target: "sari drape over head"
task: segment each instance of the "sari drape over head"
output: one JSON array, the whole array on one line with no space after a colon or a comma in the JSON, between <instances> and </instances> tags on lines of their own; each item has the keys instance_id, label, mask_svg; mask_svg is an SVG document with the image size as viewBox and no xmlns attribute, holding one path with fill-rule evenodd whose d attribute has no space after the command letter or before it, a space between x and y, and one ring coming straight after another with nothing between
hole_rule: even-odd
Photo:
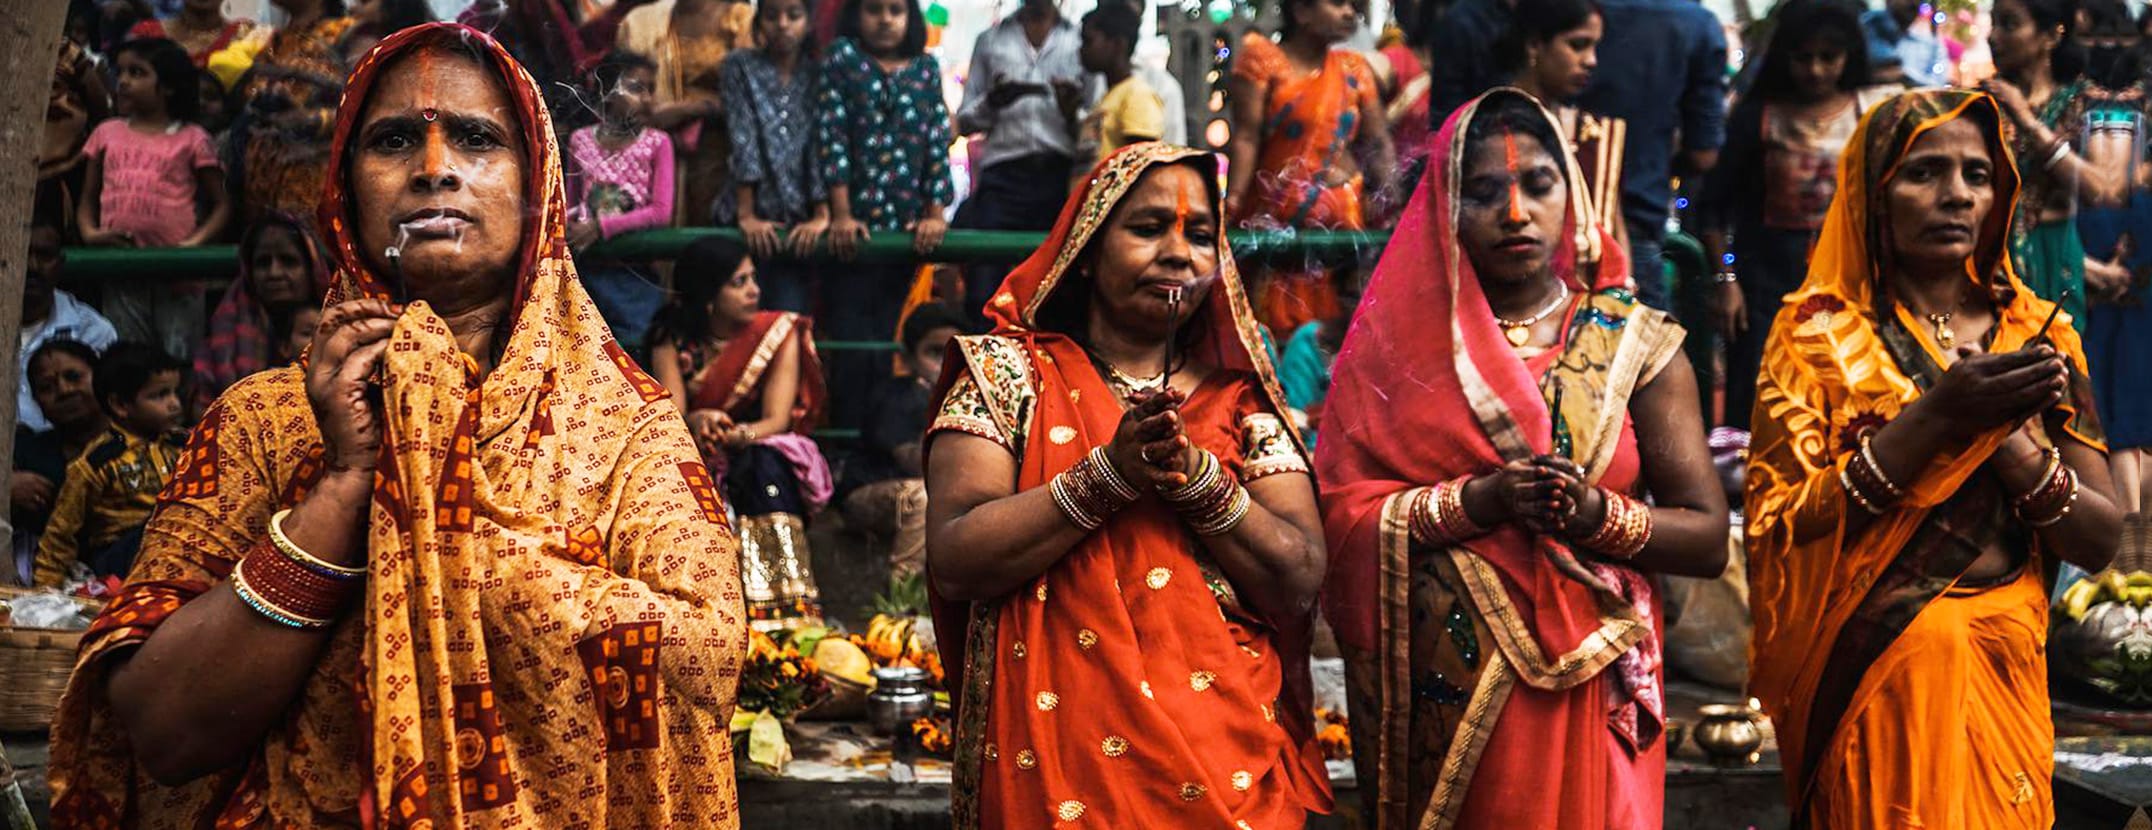
<instances>
[{"instance_id":1,"label":"sari drape over head","mask_svg":"<svg viewBox=\"0 0 2152 830\"><path fill-rule=\"evenodd\" d=\"M271 228L282 228L293 234L302 251L311 294L317 300L328 289L330 278L326 256L310 224L290 215L273 213L252 224L239 242L239 272L211 314L206 342L194 357L194 378L198 397L205 405L242 378L270 367L275 345L272 341L278 327L270 309L255 296L251 280L252 256L264 233Z\"/></svg>"},{"instance_id":2,"label":"sari drape over head","mask_svg":"<svg viewBox=\"0 0 2152 830\"><path fill-rule=\"evenodd\" d=\"M271 545L265 527L274 511L297 503L323 474L323 448L297 367L258 373L230 388L203 418L149 526L132 579L90 629L53 733L54 814L61 826L194 827L737 827L728 722L747 637L733 541L717 495L671 400L614 342L578 280L564 242L564 206L554 133L534 82L489 37L456 24L432 24L392 34L358 65L338 114L335 152L320 210L338 275L326 303L392 294L356 251L344 164L370 89L401 55L432 47L473 53L505 86L527 153L527 212L508 328L496 368L483 375L426 302L412 302L396 324L383 364L383 446L369 508L365 594L335 626L290 710L241 765L180 786L158 786L134 763L128 736L104 696L109 660L148 639L178 609L225 579L238 559Z\"/></svg>"},{"instance_id":3,"label":"sari drape over head","mask_svg":"<svg viewBox=\"0 0 2152 830\"><path fill-rule=\"evenodd\" d=\"M1302 827L1308 810L1328 811L1331 799L1311 720L1306 620L1265 620L1238 601L1236 590L1176 513L1149 495L1112 516L1030 584L1007 596L978 603L936 603L936 628L957 709L954 809L958 828L1047 827L1078 821L1134 827ZM1124 409L1077 339L1041 326L1041 311L1057 291L1092 291L1073 266L1144 172L1169 164L1196 164L1208 179L1217 176L1215 156L1150 141L1126 147L1099 163L1066 205L1047 242L1009 275L985 308L994 334L961 338L945 370L930 436L949 429L993 439L1016 456L1016 491L1038 489L1111 438ZM1284 405L1228 251L1220 251L1220 278L1188 313L1191 351L1216 366L1181 409L1190 442L1215 453L1229 472L1245 478L1307 470L1296 440L1282 420Z\"/></svg>"},{"instance_id":4,"label":"sari drape over head","mask_svg":"<svg viewBox=\"0 0 2152 830\"><path fill-rule=\"evenodd\" d=\"M2047 620L2038 541L2008 511L2006 494L1981 468L2012 430L2004 427L1944 452L1902 485L1908 495L1855 536L1845 530L1851 503L1839 475L1864 436L1887 425L1942 375L1944 362L1917 316L1883 290L1891 231L1884 219L1884 189L1918 138L1939 125L1964 117L1978 123L1992 153L1995 197L1965 276L1987 292L1997 317L1987 351L2009 351L2026 345L2053 307L2020 283L2006 249L2020 184L2000 131L2001 114L1992 97L1972 91L1918 91L1894 96L1869 112L1842 156L1839 182L1802 287L1784 300L1765 350L1755 412L1745 514L1754 628L1751 689L1775 724L1797 827L2046 827L2053 823L2052 738L2044 650ZM2041 442L2063 431L2100 449L2079 336L2063 319L2044 335L2071 366L2072 393L2047 417ZM1998 583L1972 587L1959 580L1988 544L2031 548L2033 561Z\"/></svg>"},{"instance_id":5,"label":"sari drape over head","mask_svg":"<svg viewBox=\"0 0 2152 830\"><path fill-rule=\"evenodd\" d=\"M1432 142L1426 173L1385 250L1338 356L1316 462L1331 556L1323 606L1347 658L1361 787L1372 790L1375 827L1658 827L1664 793L1656 598L1647 577L1623 566L1586 564L1615 594L1564 576L1548 558L1580 558L1559 541L1510 525L1441 551L1414 543L1406 525L1418 491L1460 476L1488 474L1510 461L1550 452L1573 458L1591 483L1621 492L1635 491L1640 464L1628 412L1629 397L1677 355L1684 334L1665 314L1640 305L1628 290L1629 262L1606 230L1595 223L1576 160L1565 147L1548 147L1565 172L1569 205L1551 268L1574 291L1561 343L1534 358L1522 359L1503 336L1458 237L1469 125L1496 101L1531 98L1506 87L1486 94L1454 113Z\"/></svg>"}]
</instances>

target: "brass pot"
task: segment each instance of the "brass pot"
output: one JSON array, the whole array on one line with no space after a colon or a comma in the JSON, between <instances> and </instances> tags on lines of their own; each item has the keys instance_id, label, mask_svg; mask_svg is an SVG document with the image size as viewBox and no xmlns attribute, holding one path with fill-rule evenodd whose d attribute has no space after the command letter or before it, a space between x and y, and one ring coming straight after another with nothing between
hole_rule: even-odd
<instances>
[{"instance_id":1,"label":"brass pot","mask_svg":"<svg viewBox=\"0 0 2152 830\"><path fill-rule=\"evenodd\" d=\"M1745 706L1714 704L1699 708L1700 721L1693 729L1692 738L1713 764L1721 766L1746 766L1754 763L1756 753L1762 744L1764 735L1757 721L1758 712Z\"/></svg>"}]
</instances>

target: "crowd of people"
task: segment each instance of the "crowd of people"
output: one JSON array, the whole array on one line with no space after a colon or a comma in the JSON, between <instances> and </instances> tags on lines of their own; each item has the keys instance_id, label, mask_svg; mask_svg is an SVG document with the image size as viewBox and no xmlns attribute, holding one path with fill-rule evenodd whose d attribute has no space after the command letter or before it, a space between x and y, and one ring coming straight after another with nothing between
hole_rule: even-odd
<instances>
[{"instance_id":1,"label":"crowd of people","mask_svg":"<svg viewBox=\"0 0 2152 830\"><path fill-rule=\"evenodd\" d=\"M1345 659L1360 780L1378 825L1656 827L1663 812L1666 722L1657 575L1717 577L1726 563L1730 498L1743 515L1755 607L1753 691L1776 720L1794 809L1816 826L2045 826L2052 744L2040 646L2050 591L2112 560L2125 516L2143 512L2141 446L2152 446L2140 233L2152 233L2145 122L2152 51L2116 0L1999 0L1992 17L1993 78L1963 71L1916 3L1783 0L1761 24L1737 73L1719 20L1691 0L1457 0L1375 40L1355 0L1280 0L1275 27L1228 44L1220 153L1190 150L1180 85L1133 59L1147 7L1108 0L1074 21L1052 0L1026 0L979 36L953 110L919 0L480 0L446 26L420 0L278 0L280 26L226 19L217 0L185 0L162 19L142 0L77 4L59 50L30 234L11 504L15 580L106 596L55 731L55 814L85 823L251 817L322 827L381 813L450 824L489 809L530 822L635 826L735 818L725 725L746 636L825 620L806 527L832 506L931 586L956 721L959 826L1044 826L1053 820L1286 827L1333 805L1308 718L1317 611ZM186 247L236 241L239 266L222 293L152 274L69 280L69 246ZM1017 266L850 263L874 236L901 236L929 264L949 229L1046 231L1046 242ZM1373 263L1235 263L1228 231L1389 229ZM655 262L606 243L661 227L736 226ZM1700 239L1707 267L1677 274L1664 252L1675 225ZM1746 484L1722 485L1712 454L1730 444L1748 456ZM897 352L821 351L822 340L893 342Z\"/></svg>"}]
</instances>

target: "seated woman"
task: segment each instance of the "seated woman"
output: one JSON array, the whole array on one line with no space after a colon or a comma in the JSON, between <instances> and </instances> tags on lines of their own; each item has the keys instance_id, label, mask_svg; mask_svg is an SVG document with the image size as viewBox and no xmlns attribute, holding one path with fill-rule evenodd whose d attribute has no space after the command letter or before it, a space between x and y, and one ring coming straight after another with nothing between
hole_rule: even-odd
<instances>
[{"instance_id":1,"label":"seated woman","mask_svg":"<svg viewBox=\"0 0 2152 830\"><path fill-rule=\"evenodd\" d=\"M1331 798L1312 727L1307 648L1313 600L1325 566L1313 486L1223 237L1215 156L1155 142L1132 145L1103 161L1067 203L1048 241L1007 277L986 308L994 334L958 338L927 443L927 565L939 642L958 708L953 796L957 828L1042 828L1066 822L1136 827L1300 827L1311 810L1328 812Z\"/></svg>"},{"instance_id":2,"label":"seated woman","mask_svg":"<svg viewBox=\"0 0 2152 830\"><path fill-rule=\"evenodd\" d=\"M683 413L712 475L723 482L728 505L736 515L749 615L757 628L772 630L820 621L819 591L813 575L805 528L806 518L827 504L833 487L828 465L808 433L819 423L825 396L820 360L814 348L811 318L793 313L761 310L755 265L743 244L720 238L704 238L687 247L675 262L680 296L665 316L664 330L656 333L651 358L654 373Z\"/></svg>"},{"instance_id":3,"label":"seated woman","mask_svg":"<svg viewBox=\"0 0 2152 830\"><path fill-rule=\"evenodd\" d=\"M109 430L109 420L93 392L98 352L77 340L59 339L47 341L28 357L24 381L52 429L40 433L18 424L14 437L13 471L9 480L12 533L9 578L0 578L0 584L32 584L31 566L42 532L50 517L72 461Z\"/></svg>"},{"instance_id":4,"label":"seated woman","mask_svg":"<svg viewBox=\"0 0 2152 830\"><path fill-rule=\"evenodd\" d=\"M240 272L211 314L206 342L194 355L194 381L198 412L240 379L259 371L288 363L281 344L289 339L295 313L304 306L318 309L329 282L326 258L308 225L291 215L271 213L249 225L238 244Z\"/></svg>"},{"instance_id":5,"label":"seated woman","mask_svg":"<svg viewBox=\"0 0 2152 830\"><path fill-rule=\"evenodd\" d=\"M666 393L611 341L562 248L564 202L553 129L535 83L484 33L438 23L390 35L358 66L339 110L320 224L330 230L336 280L305 366L260 372L229 388L207 412L148 526L132 577L88 631L53 730L54 824L110 827L737 826L728 724L747 636L733 552L719 500Z\"/></svg>"},{"instance_id":6,"label":"seated woman","mask_svg":"<svg viewBox=\"0 0 2152 830\"><path fill-rule=\"evenodd\" d=\"M1375 270L1357 321L1340 347L1317 460L1328 536L1337 560L1325 589L1326 612L1346 658L1356 765L1375 827L1659 828L1662 821L1666 752L1656 572L1713 578L1725 567L1726 501L1710 463L1691 370L1679 357L1682 329L1627 291L1629 263L1607 229L1593 222L1579 167L1553 117L1528 96L1504 87L1455 111L1434 140L1426 175Z\"/></svg>"},{"instance_id":7,"label":"seated woman","mask_svg":"<svg viewBox=\"0 0 2152 830\"><path fill-rule=\"evenodd\" d=\"M1922 90L1887 99L1866 117L1846 149L1838 188L1801 289L1785 298L1764 353L1747 487L1747 534L1755 624L1751 687L1775 722L1796 823L1828 828L1941 827L2028 828L2054 825L2054 737L2048 693L2048 606L2042 579L2062 560L2098 572L2115 556L2120 530L2078 334L2017 278L2008 251L2019 181L2005 149L2002 110L1988 94Z\"/></svg>"}]
</instances>

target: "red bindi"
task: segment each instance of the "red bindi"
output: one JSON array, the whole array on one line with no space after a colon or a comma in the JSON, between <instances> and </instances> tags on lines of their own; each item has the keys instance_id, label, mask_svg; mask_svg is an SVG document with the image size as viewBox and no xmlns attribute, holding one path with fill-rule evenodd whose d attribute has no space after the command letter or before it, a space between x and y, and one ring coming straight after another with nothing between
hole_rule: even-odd
<instances>
[{"instance_id":1,"label":"red bindi","mask_svg":"<svg viewBox=\"0 0 2152 830\"><path fill-rule=\"evenodd\" d=\"M1177 235L1186 236L1186 221L1190 208L1187 190L1183 189L1176 192L1176 201L1174 230Z\"/></svg>"},{"instance_id":2,"label":"red bindi","mask_svg":"<svg viewBox=\"0 0 2152 830\"><path fill-rule=\"evenodd\" d=\"M419 112L423 120L430 123L436 121L438 117L438 111L432 108L424 108Z\"/></svg>"}]
</instances>

